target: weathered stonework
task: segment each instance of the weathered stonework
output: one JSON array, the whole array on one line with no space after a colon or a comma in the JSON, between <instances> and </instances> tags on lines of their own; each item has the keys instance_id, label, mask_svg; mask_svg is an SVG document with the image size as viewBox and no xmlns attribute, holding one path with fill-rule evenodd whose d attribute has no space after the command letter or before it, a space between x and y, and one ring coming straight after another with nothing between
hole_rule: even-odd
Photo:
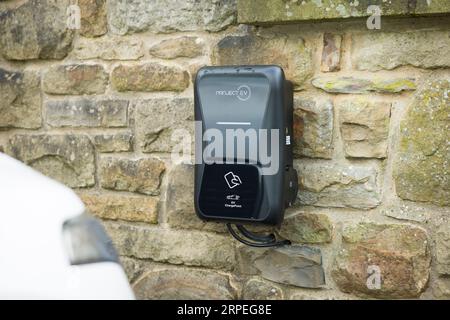
<instances>
[{"instance_id":1,"label":"weathered stonework","mask_svg":"<svg viewBox=\"0 0 450 320\"><path fill-rule=\"evenodd\" d=\"M150 261L146 261L138 259L122 256L120 256L120 261L123 268L131 285L133 285L136 281L143 273L148 271L148 270L154 262Z\"/></svg>"},{"instance_id":2,"label":"weathered stonework","mask_svg":"<svg viewBox=\"0 0 450 320\"><path fill-rule=\"evenodd\" d=\"M185 0L0 0L0 150L73 188L91 212L104 223L120 253L120 260L138 299L333 299L388 298L450 299L449 164L449 128L450 8L449 0ZM274 248L252 248L232 239L224 223L205 222L197 217L194 207L194 165L183 164L172 156L193 156L194 116L193 86L198 69L206 65L279 64L294 84L294 130L291 140L300 187L294 207L286 211L282 225L274 227L248 225L250 231L262 234L276 233L278 239L290 239L294 245ZM382 10L381 30L371 30L366 26L369 4L379 5ZM71 31L73 19L77 3L81 10L81 29ZM237 16L245 17L253 25L236 23ZM381 277L379 290L377 286L377 269Z\"/></svg>"},{"instance_id":3,"label":"weathered stonework","mask_svg":"<svg viewBox=\"0 0 450 320\"><path fill-rule=\"evenodd\" d=\"M383 298L404 298L417 297L424 290L429 278L430 254L428 246L427 234L423 229L406 225L362 223L355 226L345 228L343 234L343 245L336 258L332 273L333 278L340 289L344 292ZM367 285L371 266L375 266L380 271L381 281L379 289Z\"/></svg>"},{"instance_id":4,"label":"weathered stonework","mask_svg":"<svg viewBox=\"0 0 450 320\"><path fill-rule=\"evenodd\" d=\"M104 69L101 65L87 64L72 64L68 65L58 65L50 67L44 72L43 79L43 89L46 93L63 95L62 94L74 95L87 94L95 94L104 93L108 82L108 76Z\"/></svg>"},{"instance_id":5,"label":"weathered stonework","mask_svg":"<svg viewBox=\"0 0 450 320\"><path fill-rule=\"evenodd\" d=\"M183 268L172 268L155 271L151 271L147 273L137 281L133 287L135 293L138 299L159 299L178 300L180 299L207 300L211 299L216 300L236 299L236 292L230 284L229 276L212 271Z\"/></svg>"},{"instance_id":6,"label":"weathered stonework","mask_svg":"<svg viewBox=\"0 0 450 320\"><path fill-rule=\"evenodd\" d=\"M170 1L162 0L128 0L122 1L116 0L108 1L108 19L110 30L114 33L119 34L123 34L147 31L162 33L169 33L177 31L218 31L223 29L231 24L235 22L235 0L221 0L217 1L201 0Z\"/></svg>"},{"instance_id":7,"label":"weathered stonework","mask_svg":"<svg viewBox=\"0 0 450 320\"><path fill-rule=\"evenodd\" d=\"M116 247L121 255L144 259L150 259L154 261L165 262L173 264L182 264L192 266L203 266L212 268L229 270L233 269L235 261L233 246L233 242L226 236L211 233L196 231L177 231L158 228L150 228L139 226L114 223L105 223L107 231L111 236Z\"/></svg>"},{"instance_id":8,"label":"weathered stonework","mask_svg":"<svg viewBox=\"0 0 450 320\"><path fill-rule=\"evenodd\" d=\"M202 39L197 37L187 36L180 37L164 40L152 46L149 51L152 56L159 58L168 59L172 59L182 57L189 58L193 58L202 54L204 50L204 43Z\"/></svg>"},{"instance_id":9,"label":"weathered stonework","mask_svg":"<svg viewBox=\"0 0 450 320\"><path fill-rule=\"evenodd\" d=\"M243 288L242 299L247 300L280 300L284 298L284 295L282 289L270 282L259 279L251 279L246 282Z\"/></svg>"},{"instance_id":10,"label":"weathered stonework","mask_svg":"<svg viewBox=\"0 0 450 320\"><path fill-rule=\"evenodd\" d=\"M449 105L450 75L446 74L445 76L432 77L423 83L422 87L416 95L414 100L401 124L399 149L394 168L396 191L400 197L407 200L429 202L439 205L450 205L450 170L449 161L450 147L448 141L450 126L449 116L450 114Z\"/></svg>"},{"instance_id":11,"label":"weathered stonework","mask_svg":"<svg viewBox=\"0 0 450 320\"><path fill-rule=\"evenodd\" d=\"M66 10L70 0L51 1L53 0L31 0L24 3L16 8L0 11L0 55L9 60L51 59L63 59L68 53L71 47L74 32L68 29L66 24L67 18Z\"/></svg>"},{"instance_id":12,"label":"weathered stonework","mask_svg":"<svg viewBox=\"0 0 450 320\"><path fill-rule=\"evenodd\" d=\"M375 102L365 99L358 99L354 100L346 100L338 104L341 135L344 143L344 149L347 157L368 158L385 158L387 154L390 114L391 104L387 102Z\"/></svg>"},{"instance_id":13,"label":"weathered stonework","mask_svg":"<svg viewBox=\"0 0 450 320\"><path fill-rule=\"evenodd\" d=\"M188 67L188 68L191 78L192 83L196 82L195 81L196 76L199 69L208 65L204 62L192 62Z\"/></svg>"},{"instance_id":14,"label":"weathered stonework","mask_svg":"<svg viewBox=\"0 0 450 320\"><path fill-rule=\"evenodd\" d=\"M294 137L293 152L295 156L304 156L314 158L320 158L331 159L333 152L333 103L328 99L296 97L294 100Z\"/></svg>"},{"instance_id":15,"label":"weathered stonework","mask_svg":"<svg viewBox=\"0 0 450 320\"><path fill-rule=\"evenodd\" d=\"M80 8L81 17L81 21L80 23L81 27L80 34L86 37L94 37L104 35L107 31L106 6L106 0L77 0L77 3Z\"/></svg>"},{"instance_id":16,"label":"weathered stonework","mask_svg":"<svg viewBox=\"0 0 450 320\"><path fill-rule=\"evenodd\" d=\"M97 151L105 153L112 152L122 152L133 151L133 141L134 135L130 132L126 132L122 133L112 134L107 134L97 135L93 137L93 142Z\"/></svg>"},{"instance_id":17,"label":"weathered stonework","mask_svg":"<svg viewBox=\"0 0 450 320\"><path fill-rule=\"evenodd\" d=\"M357 34L352 36L352 59L357 69L375 71L383 69L393 69L400 66L409 65L422 68L450 67L450 47L446 45L450 36L450 31L426 31L416 32L391 33L381 33L377 32L364 34Z\"/></svg>"},{"instance_id":18,"label":"weathered stonework","mask_svg":"<svg viewBox=\"0 0 450 320\"><path fill-rule=\"evenodd\" d=\"M436 257L437 271L442 275L450 275L450 222L447 221L440 225L440 226L436 232L436 245L435 243L436 251Z\"/></svg>"},{"instance_id":19,"label":"weathered stonework","mask_svg":"<svg viewBox=\"0 0 450 320\"><path fill-rule=\"evenodd\" d=\"M323 40L324 43L322 51L321 70L323 72L334 72L340 70L340 64L341 48L342 36L328 33L324 33Z\"/></svg>"},{"instance_id":20,"label":"weathered stonework","mask_svg":"<svg viewBox=\"0 0 450 320\"><path fill-rule=\"evenodd\" d=\"M338 291L332 290L317 289L313 290L309 289L297 289L294 291L293 289L291 296L288 298L291 300L326 300L324 301L333 300L352 300L356 299L349 295L345 294Z\"/></svg>"},{"instance_id":21,"label":"weathered stonework","mask_svg":"<svg viewBox=\"0 0 450 320\"><path fill-rule=\"evenodd\" d=\"M94 149L88 137L84 135L50 135L46 134L32 135L25 135L19 134L13 136L10 141L8 153L19 160L43 173L44 174L74 188L94 186L95 181L95 162Z\"/></svg>"},{"instance_id":22,"label":"weathered stonework","mask_svg":"<svg viewBox=\"0 0 450 320\"><path fill-rule=\"evenodd\" d=\"M326 214L305 213L302 212L284 219L283 223L279 232L280 235L293 242L300 243L309 243L314 244L331 242L333 233L333 226Z\"/></svg>"},{"instance_id":23,"label":"weathered stonework","mask_svg":"<svg viewBox=\"0 0 450 320\"><path fill-rule=\"evenodd\" d=\"M92 59L115 60L137 60L144 56L143 41L132 38L110 37L105 36L97 39L88 39L82 38L78 39L74 45L73 54L74 58L85 60Z\"/></svg>"},{"instance_id":24,"label":"weathered stonework","mask_svg":"<svg viewBox=\"0 0 450 320\"><path fill-rule=\"evenodd\" d=\"M253 265L260 271L263 278L276 282L302 287L313 288L318 288L325 284L325 279L324 272L321 265L321 257L320 250L307 247L296 246L294 245L269 250L255 260Z\"/></svg>"},{"instance_id":25,"label":"weathered stonework","mask_svg":"<svg viewBox=\"0 0 450 320\"><path fill-rule=\"evenodd\" d=\"M132 160L124 158L102 157L100 160L100 183L103 188L108 189L135 192L150 195L158 195L162 176L165 170L164 162L156 158L143 158L136 160Z\"/></svg>"},{"instance_id":26,"label":"weathered stonework","mask_svg":"<svg viewBox=\"0 0 450 320\"><path fill-rule=\"evenodd\" d=\"M102 219L115 220L120 220L142 222L156 224L158 221L158 198L154 197L142 196L114 195L106 194L104 195L96 193L81 193L80 196L90 213Z\"/></svg>"},{"instance_id":27,"label":"weathered stonework","mask_svg":"<svg viewBox=\"0 0 450 320\"><path fill-rule=\"evenodd\" d=\"M174 146L182 144L184 149L189 147L192 153L194 150L194 141L188 137L194 137L194 104L191 98L161 98L157 99L143 100L137 102L135 106L136 112L136 129L140 147L143 152L172 152ZM177 132L181 133L177 136L173 136ZM188 139L187 141L181 140Z\"/></svg>"},{"instance_id":28,"label":"weathered stonework","mask_svg":"<svg viewBox=\"0 0 450 320\"><path fill-rule=\"evenodd\" d=\"M450 279L446 278L438 278L440 279L436 279L436 281L435 285L433 289L433 295L438 299L448 300L450 297Z\"/></svg>"},{"instance_id":29,"label":"weathered stonework","mask_svg":"<svg viewBox=\"0 0 450 320\"><path fill-rule=\"evenodd\" d=\"M46 122L53 127L126 127L128 120L128 101L124 100L99 100L97 101L84 98L83 99L71 100L51 100L46 102Z\"/></svg>"},{"instance_id":30,"label":"weathered stonework","mask_svg":"<svg viewBox=\"0 0 450 320\"><path fill-rule=\"evenodd\" d=\"M283 67L287 79L293 82L294 85L298 87L307 79L312 75L312 68L311 53L310 49L306 47L303 40L298 37L290 37L275 35L268 37L263 37L251 35L243 36L228 36L219 41L213 52L212 62L216 65L242 65L265 64L275 64Z\"/></svg>"},{"instance_id":31,"label":"weathered stonework","mask_svg":"<svg viewBox=\"0 0 450 320\"><path fill-rule=\"evenodd\" d=\"M248 0L237 0L238 4L238 23L262 24L275 23L275 24L300 22L310 20L321 20L351 18L366 17L375 12L367 10L370 4L378 6L383 16L398 16L439 14L450 12L450 4L446 1L441 1L417 0L413 1L405 0L388 1L384 0L374 1L323 0L292 1L288 2L281 0L262 1Z\"/></svg>"},{"instance_id":32,"label":"weathered stonework","mask_svg":"<svg viewBox=\"0 0 450 320\"><path fill-rule=\"evenodd\" d=\"M376 79L348 77L335 77L320 77L312 79L312 84L316 87L330 93L348 93L363 94L372 92L381 93L398 93L404 91L416 90L415 79L404 78Z\"/></svg>"},{"instance_id":33,"label":"weathered stonework","mask_svg":"<svg viewBox=\"0 0 450 320\"><path fill-rule=\"evenodd\" d=\"M239 246L237 255L239 272L249 275L259 275L268 280L280 283L309 288L321 288L325 283L324 272L322 268L322 260L321 253L319 249L303 246L292 245L273 249L253 248L246 246Z\"/></svg>"},{"instance_id":34,"label":"weathered stonework","mask_svg":"<svg viewBox=\"0 0 450 320\"><path fill-rule=\"evenodd\" d=\"M165 65L157 63L145 63L147 64L135 65L120 65L113 70L111 76L111 81L114 87L118 91L141 91L145 92L160 91L182 91L188 87L190 78L188 72L179 67Z\"/></svg>"},{"instance_id":35,"label":"weathered stonework","mask_svg":"<svg viewBox=\"0 0 450 320\"><path fill-rule=\"evenodd\" d=\"M426 223L432 213L422 207L418 207L412 206L407 202L398 202L400 203L393 204L386 206L382 211L383 215L399 220L414 221L420 223Z\"/></svg>"},{"instance_id":36,"label":"weathered stonework","mask_svg":"<svg viewBox=\"0 0 450 320\"><path fill-rule=\"evenodd\" d=\"M40 79L39 75L33 72L10 71L0 68L0 120L0 128L20 128L35 129L41 127L42 117L42 99L40 91Z\"/></svg>"},{"instance_id":37,"label":"weathered stonework","mask_svg":"<svg viewBox=\"0 0 450 320\"><path fill-rule=\"evenodd\" d=\"M204 222L196 215L194 207L194 165L180 164L172 168L170 172L168 172L168 185L166 199L167 222L172 228L179 229L194 229L221 232L225 232L226 228L223 224L211 222Z\"/></svg>"},{"instance_id":38,"label":"weathered stonework","mask_svg":"<svg viewBox=\"0 0 450 320\"><path fill-rule=\"evenodd\" d=\"M342 207L364 209L369 209L378 206L380 202L380 197L378 183L378 173L374 168L354 165L348 166L340 165L326 162L313 162L300 160L293 163L298 172L299 180L299 192L298 197L302 205L312 205L322 207Z\"/></svg>"}]
</instances>

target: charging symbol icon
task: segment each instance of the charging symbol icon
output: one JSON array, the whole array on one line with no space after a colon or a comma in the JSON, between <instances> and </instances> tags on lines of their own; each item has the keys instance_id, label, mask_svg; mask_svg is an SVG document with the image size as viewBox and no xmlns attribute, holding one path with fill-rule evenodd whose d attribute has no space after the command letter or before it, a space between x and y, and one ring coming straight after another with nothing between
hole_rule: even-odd
<instances>
[{"instance_id":1,"label":"charging symbol icon","mask_svg":"<svg viewBox=\"0 0 450 320\"><path fill-rule=\"evenodd\" d=\"M224 175L224 177L227 183L229 188L232 189L242 184L242 182L239 176L234 174L232 171L230 171Z\"/></svg>"}]
</instances>

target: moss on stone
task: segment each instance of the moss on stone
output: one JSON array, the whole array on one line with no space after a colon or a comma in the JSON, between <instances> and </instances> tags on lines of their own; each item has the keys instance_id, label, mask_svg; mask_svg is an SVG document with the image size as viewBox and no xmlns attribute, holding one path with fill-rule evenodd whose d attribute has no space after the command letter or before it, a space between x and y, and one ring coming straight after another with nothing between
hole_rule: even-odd
<instances>
[{"instance_id":1,"label":"moss on stone","mask_svg":"<svg viewBox=\"0 0 450 320\"><path fill-rule=\"evenodd\" d=\"M302 213L286 219L280 231L282 235L294 242L303 243L327 243L332 241L332 233L333 227L328 217L324 214Z\"/></svg>"},{"instance_id":2,"label":"moss on stone","mask_svg":"<svg viewBox=\"0 0 450 320\"><path fill-rule=\"evenodd\" d=\"M316 87L323 89L325 91L333 93L366 93L370 92L391 93L398 93L402 91L416 90L415 80L407 78L381 79L373 79L349 77L338 77L332 76L330 77L320 77L312 80L312 84Z\"/></svg>"},{"instance_id":3,"label":"moss on stone","mask_svg":"<svg viewBox=\"0 0 450 320\"><path fill-rule=\"evenodd\" d=\"M382 80L380 81L374 81L374 87L379 91L391 93L395 93L406 90L415 90L416 86L415 82L411 79L395 79L391 81Z\"/></svg>"},{"instance_id":4,"label":"moss on stone","mask_svg":"<svg viewBox=\"0 0 450 320\"><path fill-rule=\"evenodd\" d=\"M436 79L426 82L416 97L400 127L400 134L399 153L394 170L397 193L401 198L416 201L429 202L440 205L446 205L450 204L449 156L450 152L449 142L450 116L450 106L448 98L450 83L448 79Z\"/></svg>"},{"instance_id":5,"label":"moss on stone","mask_svg":"<svg viewBox=\"0 0 450 320\"><path fill-rule=\"evenodd\" d=\"M357 1L339 0L300 0L296 1L276 0L238 0L238 23L245 23L255 24L268 23L280 23L316 20L351 18L366 17L370 15L366 9L371 5L376 5L380 7L383 16L409 16L417 14L440 14L450 12L450 2L443 0L442 1L434 0L429 4L424 0L413 1L407 0L386 1L382 0L361 0Z\"/></svg>"}]
</instances>

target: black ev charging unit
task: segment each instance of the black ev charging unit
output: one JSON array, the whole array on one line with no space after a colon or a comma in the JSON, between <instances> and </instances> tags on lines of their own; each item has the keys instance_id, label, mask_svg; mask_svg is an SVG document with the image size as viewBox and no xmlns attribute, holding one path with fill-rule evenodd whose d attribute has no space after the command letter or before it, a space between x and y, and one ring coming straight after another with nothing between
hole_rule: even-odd
<instances>
[{"instance_id":1,"label":"black ev charging unit","mask_svg":"<svg viewBox=\"0 0 450 320\"><path fill-rule=\"evenodd\" d=\"M287 244L289 240L277 241L274 235L259 235L248 231L243 225L255 224L277 226L282 223L285 209L294 202L298 190L297 173L293 166L292 148L293 122L293 99L292 84L286 80L282 68L272 65L266 66L256 65L254 66L236 66L204 67L198 71L195 82L196 153L195 178L195 209L199 218L208 221L225 222L233 236L243 243L254 246L262 247ZM240 233L252 241L242 239L233 227L233 223Z\"/></svg>"}]
</instances>

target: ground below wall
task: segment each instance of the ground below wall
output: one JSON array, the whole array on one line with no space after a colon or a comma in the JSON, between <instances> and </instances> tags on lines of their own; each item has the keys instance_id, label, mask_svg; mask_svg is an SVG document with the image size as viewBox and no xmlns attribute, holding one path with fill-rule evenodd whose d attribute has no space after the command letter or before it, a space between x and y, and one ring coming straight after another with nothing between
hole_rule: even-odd
<instances>
[{"instance_id":1,"label":"ground below wall","mask_svg":"<svg viewBox=\"0 0 450 320\"><path fill-rule=\"evenodd\" d=\"M73 188L78 193L92 213L102 219L117 248L137 296L146 299L172 298L269 299L450 298L450 186L449 161L450 17L383 19L382 30L367 30L364 19L282 25L251 26L237 23L236 2L232 0L171 2L141 0L129 2L126 9L121 1L79 0L82 26L81 30L68 30L66 23L67 1L9 1L0 1L0 151L5 152ZM300 190L294 207L288 210L279 233L293 241L294 246L275 249L252 249L238 244L227 234L223 225L203 222L196 217L193 206L193 165L172 163L171 151L181 143L192 150L193 118L193 78L200 67L213 64L280 64L295 87L294 138L295 165L299 173ZM181 140L171 138L182 131Z\"/></svg>"}]
</instances>

